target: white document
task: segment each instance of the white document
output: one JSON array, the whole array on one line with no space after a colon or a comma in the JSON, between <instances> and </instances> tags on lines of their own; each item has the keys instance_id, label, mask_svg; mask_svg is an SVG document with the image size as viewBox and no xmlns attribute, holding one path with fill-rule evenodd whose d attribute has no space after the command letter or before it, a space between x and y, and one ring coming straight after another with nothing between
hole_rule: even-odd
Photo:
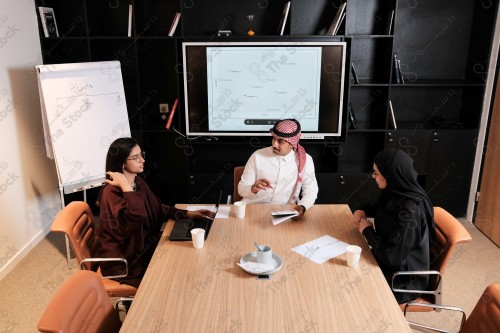
<instances>
[{"instance_id":1,"label":"white document","mask_svg":"<svg viewBox=\"0 0 500 333\"><path fill-rule=\"evenodd\" d=\"M253 274L259 274L272 271L275 267L272 265L254 262L247 262L243 264L237 263L236 262L237 265L247 272Z\"/></svg>"},{"instance_id":2,"label":"white document","mask_svg":"<svg viewBox=\"0 0 500 333\"><path fill-rule=\"evenodd\" d=\"M219 209L215 218L227 219L229 216L230 210L230 206L228 205L219 205ZM191 205L186 208L189 211L193 211L205 209L214 212L215 210L215 205L207 206L201 206L203 205L195 206L191 206Z\"/></svg>"},{"instance_id":3,"label":"white document","mask_svg":"<svg viewBox=\"0 0 500 333\"><path fill-rule=\"evenodd\" d=\"M333 258L346 252L346 248L349 244L336 239L328 235L326 235L306 243L293 248L292 247L292 251L300 254L318 264L322 264Z\"/></svg>"},{"instance_id":4,"label":"white document","mask_svg":"<svg viewBox=\"0 0 500 333\"><path fill-rule=\"evenodd\" d=\"M275 211L271 213L272 217L272 221L273 225L276 225L281 223L296 216L298 216L298 211L294 210L288 210L284 211Z\"/></svg>"}]
</instances>

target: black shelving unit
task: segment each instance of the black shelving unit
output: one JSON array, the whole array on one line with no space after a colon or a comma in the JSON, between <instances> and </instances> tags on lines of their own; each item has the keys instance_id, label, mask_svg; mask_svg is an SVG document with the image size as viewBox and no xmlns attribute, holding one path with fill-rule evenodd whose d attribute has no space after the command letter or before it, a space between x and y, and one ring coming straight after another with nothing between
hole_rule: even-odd
<instances>
[{"instance_id":1,"label":"black shelving unit","mask_svg":"<svg viewBox=\"0 0 500 333\"><path fill-rule=\"evenodd\" d=\"M293 0L291 4L289 18L283 39L307 39L344 41L348 44L344 111L351 104L357 126L353 128L344 113L343 138L339 143L330 139L322 141L304 141L304 146L314 159L320 188L318 203L347 202L353 209L373 200L378 190L370 177L372 159L377 152L389 147L398 147L405 150L414 158L420 181L434 202L458 216L465 215L476 148L474 142L479 130L493 30L499 1L447 0L421 3L410 0L348 0L345 19L336 36L324 36L342 1L336 0ZM113 60L121 62L131 130L148 152L146 179L165 202L209 202L222 189L227 195L232 193L232 167L244 164L254 150L271 144L267 137L188 140L182 136L184 123L181 44L185 40L209 41L217 38L217 30L230 29L234 35L228 40L263 40L276 37L278 26L286 1L243 1L223 0L201 1L147 0L142 1L58 0L35 0L35 6L54 7L60 38L45 38L39 21L40 39L44 64ZM180 99L172 130L167 131L159 112L159 103L172 104L176 98ZM404 83L397 83L393 75L395 53L399 61ZM181 12L181 19L173 38L167 35L176 12ZM257 35L253 38L246 35L249 13L255 16L253 27ZM129 3L133 7L132 36L127 38ZM393 107L397 128L393 128L390 118L389 100ZM355 82L350 69L351 62L355 67L359 83ZM392 27L387 29L392 16Z\"/></svg>"}]
</instances>

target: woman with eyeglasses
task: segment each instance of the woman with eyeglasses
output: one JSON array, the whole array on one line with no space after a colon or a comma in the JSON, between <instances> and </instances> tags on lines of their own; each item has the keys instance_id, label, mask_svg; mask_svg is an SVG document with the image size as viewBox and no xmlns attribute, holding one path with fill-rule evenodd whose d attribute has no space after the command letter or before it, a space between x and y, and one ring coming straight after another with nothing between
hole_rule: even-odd
<instances>
[{"instance_id":1,"label":"woman with eyeglasses","mask_svg":"<svg viewBox=\"0 0 500 333\"><path fill-rule=\"evenodd\" d=\"M96 235L98 246L92 256L106 258L126 258L128 263L128 275L124 278L116 278L119 282L138 287L156 247L161 235L160 229L162 224L169 219L186 217L193 218L213 215L210 210L187 211L164 205L143 180L137 175L144 172L145 154L134 138L118 138L109 147L106 159L106 182L99 195L98 204L100 208L99 220ZM104 262L99 265L104 276L111 276L123 274L124 270L123 262Z\"/></svg>"},{"instance_id":2,"label":"woman with eyeglasses","mask_svg":"<svg viewBox=\"0 0 500 333\"><path fill-rule=\"evenodd\" d=\"M390 286L393 273L397 271L410 271L429 270L430 258L430 244L435 240L435 231L433 207L425 191L417 182L417 174L413 166L413 159L404 151L397 149L390 149L378 153L374 159L372 177L382 191L378 199L374 217L374 225L368 220L365 211L358 210L353 213L353 222L366 239ZM398 277L395 281L395 289L426 290L428 285L428 275ZM417 298L417 294L400 293L394 292L398 303L404 303Z\"/></svg>"}]
</instances>

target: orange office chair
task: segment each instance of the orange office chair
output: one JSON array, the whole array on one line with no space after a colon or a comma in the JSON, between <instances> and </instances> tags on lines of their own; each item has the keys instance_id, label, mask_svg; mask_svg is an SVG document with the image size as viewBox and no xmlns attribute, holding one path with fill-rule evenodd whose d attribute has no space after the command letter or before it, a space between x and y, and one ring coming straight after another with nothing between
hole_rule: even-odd
<instances>
[{"instance_id":1,"label":"orange office chair","mask_svg":"<svg viewBox=\"0 0 500 333\"><path fill-rule=\"evenodd\" d=\"M421 307L425 308L459 312L462 313L461 323L459 331L461 333L494 333L500 331L500 283L496 283L488 286L484 291L470 315L467 319L466 314L461 308L432 304L413 302L408 302L413 307ZM448 332L442 328L434 327L419 323L409 322L411 327L418 330L422 330L426 332ZM406 310L404 314L406 315Z\"/></svg>"},{"instance_id":2,"label":"orange office chair","mask_svg":"<svg viewBox=\"0 0 500 333\"><path fill-rule=\"evenodd\" d=\"M127 297L134 296L137 290L135 287L112 280L111 278L125 277L127 270L127 261L123 258L92 258L91 253L97 244L94 236L95 220L92 212L87 203L80 201L74 201L64 207L56 217L50 229L55 232L61 232L65 234L70 243L76 258L81 269L97 271L98 275L102 277L103 286L110 297ZM97 263L103 261L121 261L124 265L124 275L103 277Z\"/></svg>"},{"instance_id":3,"label":"orange office chair","mask_svg":"<svg viewBox=\"0 0 500 333\"><path fill-rule=\"evenodd\" d=\"M233 203L239 201L241 201L243 198L239 195L238 190L238 183L240 182L242 173L243 173L245 167L243 166L238 166L234 168L234 179L233 198Z\"/></svg>"},{"instance_id":4,"label":"orange office chair","mask_svg":"<svg viewBox=\"0 0 500 333\"><path fill-rule=\"evenodd\" d=\"M101 278L94 272L88 271L76 271L56 292L40 319L38 323L38 331L43 332L63 333L68 332L93 333L117 333L121 327L121 323L118 312L113 306L101 282Z\"/></svg>"},{"instance_id":5,"label":"orange office chair","mask_svg":"<svg viewBox=\"0 0 500 333\"><path fill-rule=\"evenodd\" d=\"M436 228L436 241L431 250L431 262L429 271L414 271L398 272L394 273L392 280L392 289L396 292L422 294L414 301L419 303L438 304L442 304L442 277L446 267L458 243L465 243L471 241L472 237L459 221L444 209L440 207L434 207L434 220ZM420 290L412 290L398 289L394 288L394 282L397 277L403 275L429 275L429 290L422 291ZM408 304L404 303L400 304L401 310L413 312L423 312L432 311L433 307L414 307Z\"/></svg>"}]
</instances>

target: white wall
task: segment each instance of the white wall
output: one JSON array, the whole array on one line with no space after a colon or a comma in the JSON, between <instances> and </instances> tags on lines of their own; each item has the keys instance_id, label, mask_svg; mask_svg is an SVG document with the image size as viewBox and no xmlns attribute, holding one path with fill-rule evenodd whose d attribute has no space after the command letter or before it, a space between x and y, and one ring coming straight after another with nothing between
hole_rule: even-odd
<instances>
[{"instance_id":1,"label":"white wall","mask_svg":"<svg viewBox=\"0 0 500 333\"><path fill-rule=\"evenodd\" d=\"M62 206L58 190L58 180L54 162L46 157L37 81L33 66L42 63L37 21L34 0L0 0L0 140L1 144L0 163L0 280L49 232L51 223Z\"/></svg>"}]
</instances>

